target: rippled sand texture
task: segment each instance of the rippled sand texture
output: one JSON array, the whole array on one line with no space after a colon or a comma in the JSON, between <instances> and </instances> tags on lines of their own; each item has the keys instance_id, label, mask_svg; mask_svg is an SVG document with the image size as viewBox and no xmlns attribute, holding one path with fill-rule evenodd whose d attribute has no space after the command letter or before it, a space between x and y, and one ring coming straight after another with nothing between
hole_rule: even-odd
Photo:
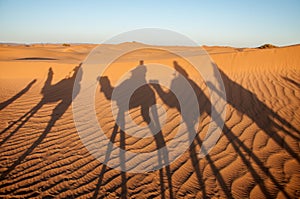
<instances>
[{"instance_id":1,"label":"rippled sand texture","mask_svg":"<svg viewBox=\"0 0 300 199\"><path fill-rule=\"evenodd\" d=\"M201 112L201 126L191 147L178 159L169 166L157 171L140 174L126 173L107 167L92 156L82 143L77 133L72 114L72 91L75 77L79 70L79 65L95 45L75 45L68 47L57 45L12 46L0 45L0 168L0 198L11 198L25 197L68 198L74 197L89 198L116 198L120 197L135 198L290 198L300 198L300 167L299 163L300 111L300 45L268 49L238 49L226 47L205 47L219 68L225 86L227 98L227 113L222 135L213 150L203 160L197 157L210 117L205 96L199 100ZM163 99L155 89L155 100L166 109L167 118L160 138L137 139L118 131L114 131L115 122L111 113L111 103L103 91L109 87L101 88L100 84L96 90L95 103L97 119L107 135L118 146L137 152L144 152L156 150L157 146L167 144L176 133L180 116L178 109L166 105L165 100L176 103L176 99L170 96ZM113 87L121 75L138 65L140 59L146 63L156 62L172 67L175 60L188 73L199 89L197 95L208 95L207 86L185 60L165 52L148 49L126 55L115 61L105 73ZM140 115L140 107L132 106L130 113L134 121L140 125L146 125L145 119ZM148 100L144 90L132 100L132 104L140 104ZM176 47L193 55L194 48ZM127 43L110 47L114 48L125 48L129 45L140 45Z\"/></svg>"}]
</instances>

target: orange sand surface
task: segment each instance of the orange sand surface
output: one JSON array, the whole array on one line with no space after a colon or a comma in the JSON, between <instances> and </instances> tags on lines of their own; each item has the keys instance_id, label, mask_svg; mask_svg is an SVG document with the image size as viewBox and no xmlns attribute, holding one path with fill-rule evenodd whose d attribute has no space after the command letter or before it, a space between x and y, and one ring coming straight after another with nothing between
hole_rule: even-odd
<instances>
[{"instance_id":1,"label":"orange sand surface","mask_svg":"<svg viewBox=\"0 0 300 199\"><path fill-rule=\"evenodd\" d=\"M96 45L79 45L63 46L59 44L35 45L26 46L20 45L15 46L1 44L0 50L0 198L25 198L29 197L44 198L119 198L239 198L300 198L300 157L300 45L267 49L219 47L204 47L220 70L227 96L226 119L222 135L213 150L205 157L200 159L197 156L210 116L207 112L201 113L201 126L193 143L183 155L170 165L160 170L138 174L123 172L107 167L92 156L82 143L75 127L72 114L72 91L77 67ZM139 60L144 60L145 64L153 62L172 66L175 60L179 63L206 95L207 86L187 61L172 54L154 49L146 49L124 55L111 64L105 73L113 86L124 73L138 65ZM106 98L99 85L95 95L96 115L106 134L111 137L115 123L111 111L111 101ZM114 140L115 144L120 146L125 143L127 150L155 151L156 144L152 138L139 141L130 137L117 134ZM166 107L168 119L162 131L165 142L170 141L180 117L177 109L166 106L156 92L157 102ZM145 125L138 106L129 111L136 124ZM191 57L196 48L186 47L168 47L186 50ZM129 45L143 45L139 44L125 43L118 45L111 45L111 48L125 48ZM145 100L148 94L144 94L135 99L137 102ZM200 100L201 110L205 110L206 102ZM48 83L50 73L54 76Z\"/></svg>"}]
</instances>

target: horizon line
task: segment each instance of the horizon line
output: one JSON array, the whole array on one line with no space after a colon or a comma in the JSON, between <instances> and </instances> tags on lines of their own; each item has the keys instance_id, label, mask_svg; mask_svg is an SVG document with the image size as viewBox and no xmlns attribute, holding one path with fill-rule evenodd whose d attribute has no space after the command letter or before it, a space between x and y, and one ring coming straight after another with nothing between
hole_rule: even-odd
<instances>
[{"instance_id":1,"label":"horizon line","mask_svg":"<svg viewBox=\"0 0 300 199\"><path fill-rule=\"evenodd\" d=\"M181 46L182 47L222 47L241 48L258 48L262 46L271 44L272 45L275 47L284 47L295 46L300 45L300 43L289 44L285 45L274 45L271 43L264 43L258 46L254 47L248 47L250 46L244 47L239 47L227 45L207 45L205 44L197 46L183 45L157 45L144 43L135 41L131 41L118 43L103 43L83 42L4 42L0 41L0 45L61 45L65 44L74 45L118 45L126 43L131 43L154 46L168 46L173 47L171 46L177 47Z\"/></svg>"}]
</instances>

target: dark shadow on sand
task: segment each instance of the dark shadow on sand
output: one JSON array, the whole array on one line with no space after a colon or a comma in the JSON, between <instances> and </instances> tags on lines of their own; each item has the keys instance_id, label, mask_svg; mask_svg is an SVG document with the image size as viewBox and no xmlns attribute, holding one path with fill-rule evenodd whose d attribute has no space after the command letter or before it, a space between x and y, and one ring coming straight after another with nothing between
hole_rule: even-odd
<instances>
[{"instance_id":1,"label":"dark shadow on sand","mask_svg":"<svg viewBox=\"0 0 300 199\"><path fill-rule=\"evenodd\" d=\"M0 104L0 110L4 109L5 107L9 105L22 96L29 91L29 90L36 81L36 79L33 80L23 89L15 95L9 99L1 103Z\"/></svg>"},{"instance_id":2,"label":"dark shadow on sand","mask_svg":"<svg viewBox=\"0 0 300 199\"><path fill-rule=\"evenodd\" d=\"M51 129L66 111L72 103L72 97L73 87L79 88L73 93L73 97L77 95L79 91L80 85L74 85L75 79L77 75L79 79L79 83L82 76L82 70L79 64L73 70L73 75L62 80L55 84L52 84L53 75L54 75L52 68L49 68L48 75L44 85L41 92L43 96L39 103L17 120L13 122L1 132L1 134L12 129L8 136L2 140L1 145L11 137L22 127L29 121L29 119L43 107L43 105L50 103L55 103L59 102L57 106L53 109L50 120L48 122L46 127L37 139L30 145L28 149L24 151L22 155L5 171L1 175L0 180L2 180L22 162L44 139L51 130Z\"/></svg>"},{"instance_id":3,"label":"dark shadow on sand","mask_svg":"<svg viewBox=\"0 0 300 199\"><path fill-rule=\"evenodd\" d=\"M239 112L246 115L253 120L256 125L266 133L269 138L273 140L283 148L288 154L299 162L299 152L294 150L284 141L283 137L278 134L278 131L282 131L288 136L299 141L299 130L277 114L257 98L256 95L230 79L223 71L220 71L225 87L227 98L227 102ZM269 191L265 185L262 177L252 165L256 164L263 173L268 176L272 183L289 199L289 196L281 184L268 169L264 162L261 161L244 142L239 139L225 123L223 129L223 133L235 150L241 159L243 163L248 169L253 178L264 194L267 198L274 197ZM214 109L209 99L197 85L194 81L190 79L187 72L174 60L174 68L189 81L195 92L198 98L199 106L199 110L208 115L211 115L211 110ZM166 92L157 84L152 85L166 105L170 107L175 107L180 113L180 105L174 100L175 96L170 91ZM224 179L212 160L209 154L205 157L208 162L227 198L232 198L231 188L226 185ZM203 195L206 196L205 188L201 172L200 171L198 158L193 146L191 144L190 151L190 157L196 173L197 174L198 182L202 190ZM209 81L206 86L218 93L219 91ZM198 136L196 136L195 141L201 148L202 142ZM180 85L175 76L171 85ZM189 118L182 118L189 126L192 121ZM280 125L274 121L274 118L279 121ZM263 117L258 117L259 114ZM191 132L194 129L190 129Z\"/></svg>"},{"instance_id":4,"label":"dark shadow on sand","mask_svg":"<svg viewBox=\"0 0 300 199\"><path fill-rule=\"evenodd\" d=\"M27 61L25 60L31 61L35 61L33 60L40 61L46 60L44 61L50 60L48 61L55 60L59 60L55 58L41 57L25 57L23 58L18 58L14 60L20 60Z\"/></svg>"},{"instance_id":5,"label":"dark shadow on sand","mask_svg":"<svg viewBox=\"0 0 300 199\"><path fill-rule=\"evenodd\" d=\"M115 141L116 134L120 132L120 147L125 150L126 145L125 140L125 132L121 130L125 127L124 113L129 110L124 109L124 103L125 99L120 98L112 99L112 93L114 90L125 91L126 93L126 89L137 82L144 86L142 86L135 90L133 94L130 98L129 109L140 107L141 115L143 119L149 126L153 133L156 129L161 129L158 119L158 115L155 109L151 109L153 117L154 122L151 122L150 113L150 107L156 104L156 100L154 91L149 84L147 84L145 77L147 71L144 65L143 61L140 61L140 65L130 72L132 72L132 76L126 80L116 87L111 86L110 80L106 76L98 78L100 86L100 91L104 93L106 99L117 101L118 111L117 121L115 125L110 139L111 143L108 147L108 151L111 151L112 145ZM168 184L169 198L173 198L173 193L172 188L170 167L166 166L165 168L159 170L161 198L166 198L165 193L164 175L167 176ZM97 198L98 193L100 188L102 184L104 174L107 169L107 165L103 164L98 180L95 192L94 193L93 198ZM160 131L154 136L157 148L158 149L164 148L166 144L162 132ZM122 191L120 197L124 198L128 197L127 194L127 188L126 184L127 180L126 173L121 171L122 183L121 187ZM166 150L161 153L158 151L159 165L163 165L163 162L168 162L168 153ZM126 162L125 153L120 155L121 168L125 170L126 168ZM110 153L107 153L104 162L108 161L110 157ZM120 124L120 127L116 124ZM121 129L118 131L119 127ZM164 174L164 169L166 173Z\"/></svg>"},{"instance_id":6,"label":"dark shadow on sand","mask_svg":"<svg viewBox=\"0 0 300 199\"><path fill-rule=\"evenodd\" d=\"M267 135L268 139L272 139L285 151L287 155L294 159L299 163L299 151L295 151L283 137L288 136L299 142L299 127L295 127L279 115L258 99L256 95L231 79L220 69L220 73L224 83L227 98L226 101L239 113L248 117ZM61 117L72 103L72 93L76 74L82 76L82 71L80 66L75 67L73 76L64 79L56 84L52 85L53 72L50 67L47 79L41 92L44 96L39 103L16 121L13 122L0 133L11 131L9 135L0 143L3 144L28 122L31 117L41 109L44 104L59 102L59 104L54 108L47 126L33 144L5 171L1 175L0 180L5 179L7 175L19 165L45 138L55 124ZM240 137L234 133L230 127L225 123L223 130L223 134L231 145L242 162L248 169L250 174L266 198L273 198L275 197L266 186L265 176L268 176L268 180L287 198L291 198L281 181L270 172L268 166L257 155L253 153L252 148L246 145ZM123 82L125 84L130 84L136 81L144 81L145 85L136 90L131 98L129 109L139 107L144 121L149 124L151 123L150 112L150 107L156 103L155 92L169 108L175 108L181 113L181 109L175 95L170 91L166 91L158 84L146 84L145 76L146 70L142 62L133 72L131 78ZM121 129L125 126L124 116L124 112L129 111L122 108L120 99L112 99L112 94L113 90L118 88L112 86L108 77L99 77L100 91L103 92L107 100L116 100L119 110L117 120L110 137L111 145L108 146L108 152L112 145L116 140L117 133L120 135L120 147L125 150L126 148L126 134ZM203 196L208 198L202 172L200 166L200 161L196 147L202 147L202 141L198 132L194 132L195 129L190 128L189 132L198 133L189 149L189 156L194 170ZM197 96L201 113L211 116L211 112L214 108L209 99L201 88L191 79L186 71L178 62L174 61L174 68L187 79ZM169 197L172 198L176 196L172 183L172 173L170 167L167 166L159 170L160 186L160 197L165 198ZM226 184L226 182L209 153L205 158L227 198L233 198L231 186ZM97 199L106 172L109 168L104 163L110 159L110 154L107 153L99 175L93 197ZM128 191L127 182L129 178L127 172L121 172L121 178L122 180L120 197L124 198L128 197ZM21 91L13 97L5 102L1 103L3 108L12 103L21 96L28 91L34 82L34 80ZM157 148L161 148L167 145L161 131L154 136ZM191 116L184 116L183 121L190 127L198 119ZM169 160L168 150L159 155L158 153L160 164ZM121 153L120 157L121 168L126 169L126 155ZM207 86L216 93L221 92L211 83L207 81ZM157 113L153 112L153 114L156 126L152 128L160 128ZM287 81L299 88L299 84L293 80L283 77ZM175 76L170 87L181 83ZM168 188L165 187L164 179L165 175L167 177ZM117 87L122 90L122 84ZM166 189L170 195L166 195Z\"/></svg>"}]
</instances>

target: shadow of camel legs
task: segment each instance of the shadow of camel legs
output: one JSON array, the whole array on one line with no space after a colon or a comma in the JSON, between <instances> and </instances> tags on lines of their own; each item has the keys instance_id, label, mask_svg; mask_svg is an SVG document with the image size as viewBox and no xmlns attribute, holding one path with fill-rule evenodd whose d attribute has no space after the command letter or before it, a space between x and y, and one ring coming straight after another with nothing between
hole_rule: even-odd
<instances>
[{"instance_id":1,"label":"shadow of camel legs","mask_svg":"<svg viewBox=\"0 0 300 199\"><path fill-rule=\"evenodd\" d=\"M153 134L155 134L156 130L161 128L160 127L158 119L158 115L155 109L152 109L153 122L152 124L151 119L149 113L150 107L156 103L155 95L151 87L146 83L145 76L146 72L146 68L141 61L138 67L131 71L132 75L130 78L125 80L120 84L116 87L111 86L110 80L106 77L99 77L98 79L100 86L100 91L103 92L107 100L112 100L116 101L118 108L118 114L117 121L114 128L113 133L110 139L111 143L108 147L108 152L106 155L104 163L98 179L97 186L95 191L93 197L96 198L98 194L103 180L103 176L107 167L105 164L108 160L109 162L110 151L112 148L112 144L115 139L118 127L117 123L119 124L121 129L125 129L125 120L124 115L125 111L128 111L133 108L140 108L141 114L143 121L148 124ZM113 99L112 95L113 91L118 91L125 92L129 90L132 85L138 84L143 85L134 92L131 97L129 103L129 110L123 110L123 104L125 100L126 103L126 96L124 100L124 96L124 95L117 97ZM161 167L169 161L168 153L165 149L165 151L158 151L158 163ZM161 131L154 136L156 145L158 149L162 148L166 145ZM172 188L170 167L166 166L165 168L167 176L169 195L170 198L173 198L173 193ZM160 181L161 197L165 199L165 195L164 174L163 169L160 169L159 172L160 177ZM123 171L121 174L122 178L122 190L121 197L126 197L127 193L126 180L126 175ZM120 147L125 150L126 145L125 140L125 133L120 129L120 134L121 140ZM126 162L125 154L120 154L121 167L125 170Z\"/></svg>"},{"instance_id":2,"label":"shadow of camel legs","mask_svg":"<svg viewBox=\"0 0 300 199\"><path fill-rule=\"evenodd\" d=\"M293 138L298 140L298 137L290 133L284 128L275 123L270 117L273 116L286 127L298 132L299 131L282 118L267 107L260 101L256 97L256 96L236 83L232 81L221 71L221 75L223 79L227 93L228 98L227 101L238 111L250 117L258 126L260 128L266 132L268 136L281 146L294 158L299 162L299 158L296 152L291 149L290 146L272 129L278 129L283 131ZM256 183L260 188L265 196L268 198L273 197L264 184L263 179L252 165L248 158L245 157L245 152L250 158L259 168L284 195L289 199L289 196L282 185L280 184L260 159L231 131L229 127L225 124L223 128L224 135L225 135L241 159L244 165L247 166L249 171ZM193 80L189 79L187 72L176 62L174 61L175 69L183 75L190 83L198 97L200 110L211 116L211 109L214 109L210 103L210 101ZM223 178L208 154L206 158L227 198L231 198L233 197L230 192L230 187L227 187ZM173 97L171 92L162 90L159 85L153 85L153 86L163 101L170 107L175 107L180 113L180 108L178 104L174 103ZM253 106L258 106L260 110L264 110L266 117L262 120L258 117L256 113L252 111ZM240 98L234 99L229 92L237 93L246 98L244 99L250 101L249 107L245 107L244 101ZM193 157L195 154L191 145L190 153L194 165L197 165L197 158ZM198 168L194 166L200 185L201 175L197 172ZM191 120L187 118L183 118L184 122L189 126ZM180 82L174 82L179 80L175 78L171 84L172 85L180 85ZM208 87L215 90L218 94L219 91L212 85L208 83ZM197 135L196 139L199 145L202 146L202 142ZM193 128L188 131L192 132Z\"/></svg>"},{"instance_id":3,"label":"shadow of camel legs","mask_svg":"<svg viewBox=\"0 0 300 199\"><path fill-rule=\"evenodd\" d=\"M15 95L9 99L4 102L0 103L0 110L4 109L4 108L12 103L23 95L27 92L29 91L29 90L36 81L36 79L33 80L23 89Z\"/></svg>"},{"instance_id":4,"label":"shadow of camel legs","mask_svg":"<svg viewBox=\"0 0 300 199\"><path fill-rule=\"evenodd\" d=\"M32 86L36 81L36 79L35 79L29 83L26 87L17 94L11 98L6 101L1 103L0 106L0 110L4 109L7 106L12 103L26 93ZM34 111L34 107L32 110L28 112L17 120L10 123L8 127L6 127L2 132L1 130L0 135L4 133L12 127L17 123L21 121L25 118L33 111ZM5 142L6 142L7 139L13 135L13 133L11 133L11 135L6 137L5 139L1 141L0 146Z\"/></svg>"},{"instance_id":5,"label":"shadow of camel legs","mask_svg":"<svg viewBox=\"0 0 300 199\"><path fill-rule=\"evenodd\" d=\"M286 136L289 136L298 141L300 141L299 134L300 136L300 131L295 127L268 107L256 97L257 96L230 79L224 72L220 70L221 76L223 80L225 87L227 97L226 101L239 112L246 115L261 129L266 133L270 139L274 140L277 144L285 149L287 153L300 162L298 152L295 152L290 146L284 139L283 136L279 135L278 131L284 132ZM219 92L214 85L208 82L208 87L213 90L217 93ZM279 120L280 125L275 122L275 118L278 122ZM231 95L237 93L240 95L238 96ZM259 115L263 115L265 117L259 117ZM296 134L292 133L293 130Z\"/></svg>"},{"instance_id":6,"label":"shadow of camel legs","mask_svg":"<svg viewBox=\"0 0 300 199\"><path fill-rule=\"evenodd\" d=\"M110 138L110 141L107 148L107 152L105 156L104 163L103 161L101 172L100 172L95 191L93 195L93 198L97 198L98 196L99 191L102 184L104 175L107 170L107 163L110 159L111 152L113 148L113 145L115 141L119 128L120 127L116 124L124 124L123 113L119 112L117 117L117 121L114 126L112 134ZM122 182L121 189L121 194L120 194L122 198L126 198L127 194L127 190L126 181L127 181L125 172L121 171L121 176ZM120 128L120 147L123 149L125 149L125 134ZM120 158L121 169L126 169L124 164L125 160L125 155L121 153Z\"/></svg>"}]
</instances>

